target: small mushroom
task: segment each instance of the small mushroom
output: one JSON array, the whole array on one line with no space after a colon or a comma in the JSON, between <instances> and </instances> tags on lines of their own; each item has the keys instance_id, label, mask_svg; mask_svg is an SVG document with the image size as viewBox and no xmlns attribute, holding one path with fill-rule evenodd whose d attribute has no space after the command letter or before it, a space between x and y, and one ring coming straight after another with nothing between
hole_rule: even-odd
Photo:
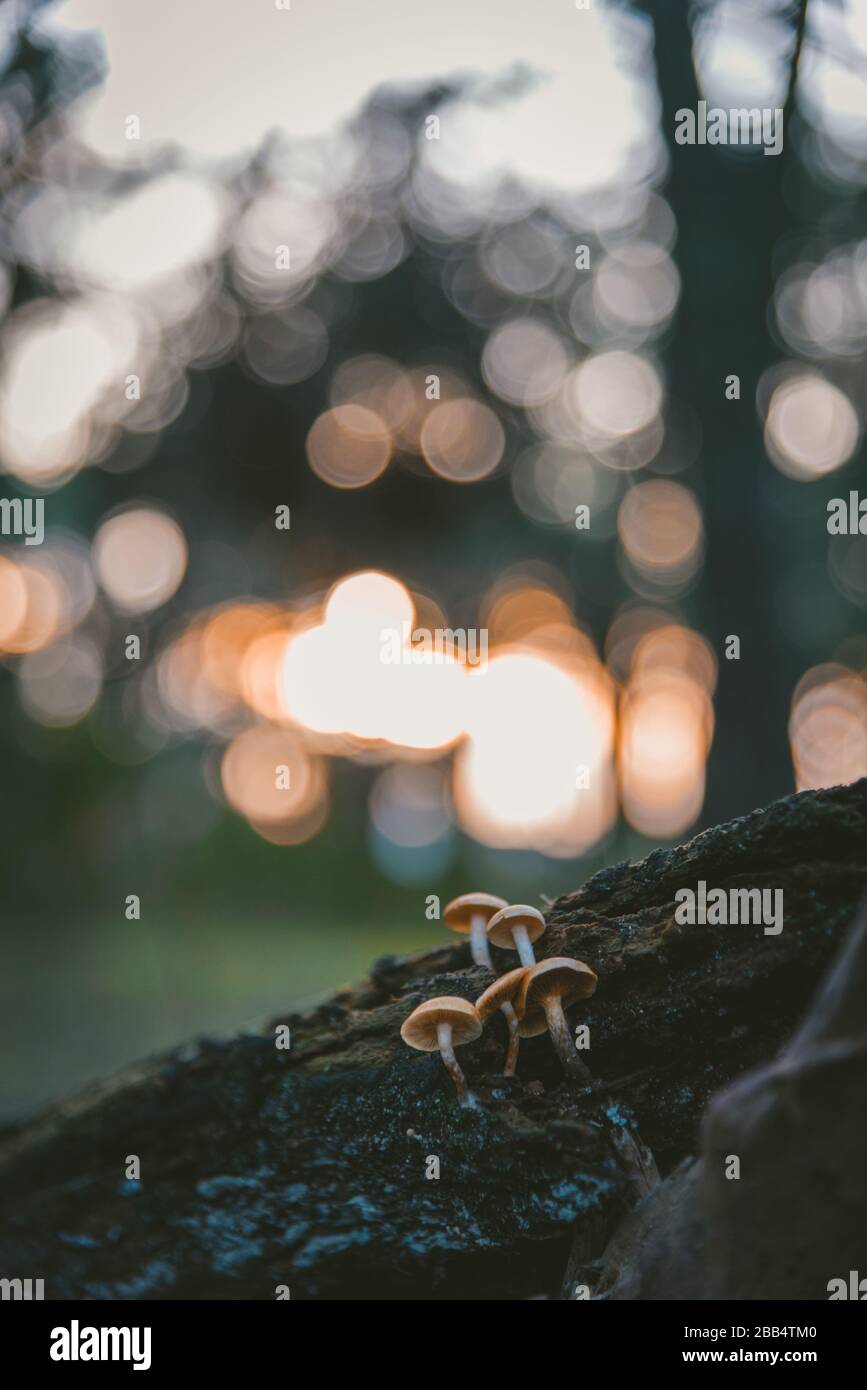
<instances>
[{"instance_id":1,"label":"small mushroom","mask_svg":"<svg viewBox=\"0 0 867 1390\"><path fill-rule=\"evenodd\" d=\"M516 950L523 966L528 968L535 965L535 957L532 945L545 931L546 925L543 915L535 908L529 905L519 904L506 906L490 919L487 928L487 941L505 950Z\"/></svg>"},{"instance_id":2,"label":"small mushroom","mask_svg":"<svg viewBox=\"0 0 867 1390\"><path fill-rule=\"evenodd\" d=\"M471 1104L465 1078L455 1056L454 1048L478 1039L482 1031L482 1022L474 1005L460 997L437 997L420 1004L405 1021L400 1030L403 1041L413 1049L429 1052L439 1050L444 1064L452 1078L462 1107Z\"/></svg>"},{"instance_id":3,"label":"small mushroom","mask_svg":"<svg viewBox=\"0 0 867 1390\"><path fill-rule=\"evenodd\" d=\"M519 1045L519 1020L515 1005L517 997L526 974L526 967L519 967L498 978L476 1001L476 1009L483 1024L497 1010L501 1011L505 1017L509 1033L509 1041L503 1073L506 1076L513 1076L516 1069Z\"/></svg>"},{"instance_id":4,"label":"small mushroom","mask_svg":"<svg viewBox=\"0 0 867 1390\"><path fill-rule=\"evenodd\" d=\"M532 1037L548 1031L555 1049L565 1069L586 1085L592 1080L590 1071L579 1057L563 1011L575 1000L592 996L599 981L592 969L583 962L571 958L553 957L536 964L527 971L518 996L519 1028L521 1037Z\"/></svg>"},{"instance_id":5,"label":"small mushroom","mask_svg":"<svg viewBox=\"0 0 867 1390\"><path fill-rule=\"evenodd\" d=\"M505 900L497 896L481 892L474 892L460 896L449 903L444 912L444 920L447 927L462 934L469 934L472 958L476 964L494 970L486 937L486 928L491 919L507 905Z\"/></svg>"}]
</instances>

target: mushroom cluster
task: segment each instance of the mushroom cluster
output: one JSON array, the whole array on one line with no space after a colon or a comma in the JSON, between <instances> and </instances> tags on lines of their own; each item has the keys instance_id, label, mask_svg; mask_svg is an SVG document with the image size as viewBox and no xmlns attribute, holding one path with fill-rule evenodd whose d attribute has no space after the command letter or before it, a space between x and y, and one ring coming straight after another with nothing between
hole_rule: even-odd
<instances>
[{"instance_id":1,"label":"mushroom cluster","mask_svg":"<svg viewBox=\"0 0 867 1390\"><path fill-rule=\"evenodd\" d=\"M588 1068L578 1056L564 1012L573 1002L593 995L598 981L595 972L584 962L566 957L554 957L536 962L533 946L546 930L545 919L537 909L525 904L508 905L503 899L482 892L465 894L453 900L445 909L444 918L447 928L468 936L473 962L494 971L490 945L517 952L521 965L498 977L473 1004L459 997L444 996L424 1001L403 1023L400 1035L408 1046L423 1051L438 1051L453 1080L461 1106L472 1103L466 1080L455 1056L454 1048L479 1038L487 1021L497 1013L503 1014L509 1034L503 1075L515 1075L520 1039L548 1032L565 1072L586 1086L592 1079Z\"/></svg>"}]
</instances>

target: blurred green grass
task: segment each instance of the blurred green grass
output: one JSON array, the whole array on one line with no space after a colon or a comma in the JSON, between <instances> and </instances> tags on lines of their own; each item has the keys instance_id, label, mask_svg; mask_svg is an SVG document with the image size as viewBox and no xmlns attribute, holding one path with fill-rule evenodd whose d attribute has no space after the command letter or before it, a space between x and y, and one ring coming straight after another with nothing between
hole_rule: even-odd
<instances>
[{"instance_id":1,"label":"blurred green grass","mask_svg":"<svg viewBox=\"0 0 867 1390\"><path fill-rule=\"evenodd\" d=\"M7 937L0 986L0 1049L0 1121L28 1113L130 1063L199 1035L227 1036L363 976L378 955L416 950L442 939L443 928L436 922L390 924L373 917L354 921L316 920L305 926L261 917L244 923L187 918L146 924L114 919L75 925L59 934L56 925L33 926Z\"/></svg>"}]
</instances>

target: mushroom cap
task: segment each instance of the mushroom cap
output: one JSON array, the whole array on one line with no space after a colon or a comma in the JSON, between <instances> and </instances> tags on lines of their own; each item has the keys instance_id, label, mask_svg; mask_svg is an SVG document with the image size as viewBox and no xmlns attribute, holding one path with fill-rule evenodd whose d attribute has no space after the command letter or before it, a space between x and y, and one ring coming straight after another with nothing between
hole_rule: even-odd
<instances>
[{"instance_id":1,"label":"mushroom cap","mask_svg":"<svg viewBox=\"0 0 867 1390\"><path fill-rule=\"evenodd\" d=\"M503 1003L515 1003L526 973L526 968L521 966L501 976L490 985L476 1001L475 1007L483 1022L501 1007Z\"/></svg>"},{"instance_id":2,"label":"mushroom cap","mask_svg":"<svg viewBox=\"0 0 867 1390\"><path fill-rule=\"evenodd\" d=\"M523 925L531 942L535 942L546 930L546 924L542 913L532 906L523 904L508 905L495 914L488 923L487 936L489 943L507 950L515 950L512 932L513 925Z\"/></svg>"},{"instance_id":3,"label":"mushroom cap","mask_svg":"<svg viewBox=\"0 0 867 1390\"><path fill-rule=\"evenodd\" d=\"M451 901L444 910L443 917L446 926L451 930L469 935L471 928L471 921L474 916L482 916L486 923L507 905L506 900L497 896L481 892L472 892L460 896Z\"/></svg>"},{"instance_id":4,"label":"mushroom cap","mask_svg":"<svg viewBox=\"0 0 867 1390\"><path fill-rule=\"evenodd\" d=\"M481 1036L482 1022L474 1005L463 998L443 996L434 998L420 1004L404 1022L400 1030L403 1041L410 1047L423 1051L437 1051L439 1046L437 1032L440 1023L451 1024L453 1046L459 1046L470 1042Z\"/></svg>"},{"instance_id":5,"label":"mushroom cap","mask_svg":"<svg viewBox=\"0 0 867 1390\"><path fill-rule=\"evenodd\" d=\"M554 957L540 962L528 970L520 990L518 1001L518 1012L522 1019L521 1036L531 1037L544 1031L547 1026L544 1013L544 1001L551 996L559 996L562 1007L566 1008L577 999L589 997L595 992L598 978L591 968L583 962L572 958Z\"/></svg>"},{"instance_id":6,"label":"mushroom cap","mask_svg":"<svg viewBox=\"0 0 867 1390\"><path fill-rule=\"evenodd\" d=\"M519 1017L518 1033L521 1038L530 1038L547 1032L547 1019L544 1010L541 1006Z\"/></svg>"}]
</instances>

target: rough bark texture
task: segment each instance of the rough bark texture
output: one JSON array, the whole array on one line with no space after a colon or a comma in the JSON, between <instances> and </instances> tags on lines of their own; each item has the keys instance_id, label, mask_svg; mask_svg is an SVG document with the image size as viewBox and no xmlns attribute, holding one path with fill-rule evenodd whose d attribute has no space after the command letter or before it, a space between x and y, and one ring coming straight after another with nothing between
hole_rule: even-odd
<instances>
[{"instance_id":1,"label":"rough bark texture","mask_svg":"<svg viewBox=\"0 0 867 1390\"><path fill-rule=\"evenodd\" d=\"M616 1231L598 1268L588 1271L597 1299L827 1299L834 1278L849 1286L850 1270L864 1276L867 1244L867 938L867 910L865 906L807 1020L780 1057L746 1075L712 1100L704 1119L700 1158L683 1163Z\"/></svg>"},{"instance_id":2,"label":"rough bark texture","mask_svg":"<svg viewBox=\"0 0 867 1390\"><path fill-rule=\"evenodd\" d=\"M592 1091L564 1078L547 1036L523 1042L516 1079L500 1076L507 1029L498 1017L459 1056L478 1105L461 1110L439 1058L411 1053L399 1039L399 1024L419 1001L440 993L475 999L492 979L461 942L406 959L377 961L368 980L301 1017L291 1017L292 1050L276 1050L273 1029L221 1043L201 1043L122 1075L8 1133L0 1147L0 1274L45 1278L48 1298L274 1298L277 1285L288 1285L293 1298L473 1298L572 1297L582 1282L598 1297L826 1297L826 1280L853 1267L849 1251L865 1239L864 1202L845 1150L866 1170L864 979L854 993L842 987L852 970L867 975L864 926L823 1005L822 1023L807 1023L783 1060L775 1060L800 1021L867 888L867 780L847 787L790 797L641 862L614 866L551 906L536 956L570 955L587 961L600 977L597 995L569 1012L570 1022L590 1024ZM711 887L783 888L786 926L776 937L755 926L677 925L674 892L702 879ZM124 1163L130 1153L142 1158L142 1182L125 1182ZM710 1096L736 1082L710 1108L698 1162L700 1120ZM725 1181L723 1158L740 1154L742 1179ZM439 1159L440 1179L425 1178L428 1156ZM495 951L499 968L511 968L513 957Z\"/></svg>"}]
</instances>

